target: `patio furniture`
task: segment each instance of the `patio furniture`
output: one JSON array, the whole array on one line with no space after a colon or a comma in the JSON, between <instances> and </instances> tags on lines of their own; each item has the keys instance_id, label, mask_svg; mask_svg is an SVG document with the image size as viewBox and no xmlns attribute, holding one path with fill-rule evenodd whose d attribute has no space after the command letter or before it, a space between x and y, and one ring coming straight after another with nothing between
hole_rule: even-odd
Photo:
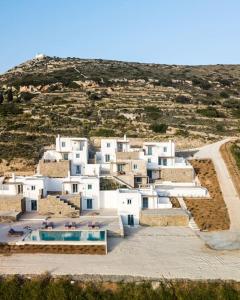
<instances>
[{"instance_id":1,"label":"patio furniture","mask_svg":"<svg viewBox=\"0 0 240 300\"><path fill-rule=\"evenodd\" d=\"M53 229L54 227L54 223L52 222L43 222L41 228L42 229Z\"/></svg>"},{"instance_id":2,"label":"patio furniture","mask_svg":"<svg viewBox=\"0 0 240 300\"><path fill-rule=\"evenodd\" d=\"M88 228L95 229L99 229L100 228L100 224L96 222L89 222L88 224Z\"/></svg>"},{"instance_id":3,"label":"patio furniture","mask_svg":"<svg viewBox=\"0 0 240 300\"><path fill-rule=\"evenodd\" d=\"M24 231L14 230L16 229L10 228L9 232L8 230L8 235L11 236L22 236L24 233Z\"/></svg>"},{"instance_id":4,"label":"patio furniture","mask_svg":"<svg viewBox=\"0 0 240 300\"><path fill-rule=\"evenodd\" d=\"M53 229L54 227L54 223L53 222L49 222L48 224L47 222L47 229Z\"/></svg>"},{"instance_id":5,"label":"patio furniture","mask_svg":"<svg viewBox=\"0 0 240 300\"><path fill-rule=\"evenodd\" d=\"M47 222L43 222L41 226L41 229L46 229L47 227Z\"/></svg>"},{"instance_id":6,"label":"patio furniture","mask_svg":"<svg viewBox=\"0 0 240 300\"><path fill-rule=\"evenodd\" d=\"M76 222L66 222L65 224L65 228L70 229L76 229L77 227L77 226Z\"/></svg>"}]
</instances>

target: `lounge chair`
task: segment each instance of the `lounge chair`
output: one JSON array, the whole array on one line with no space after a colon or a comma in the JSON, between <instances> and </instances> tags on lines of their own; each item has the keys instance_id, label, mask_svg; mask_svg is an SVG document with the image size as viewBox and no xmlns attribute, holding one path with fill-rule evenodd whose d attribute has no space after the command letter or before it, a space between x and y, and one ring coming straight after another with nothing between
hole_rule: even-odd
<instances>
[{"instance_id":1,"label":"lounge chair","mask_svg":"<svg viewBox=\"0 0 240 300\"><path fill-rule=\"evenodd\" d=\"M11 236L22 236L24 233L24 231L14 230L16 229L10 228L9 232L8 230L8 235Z\"/></svg>"},{"instance_id":2,"label":"lounge chair","mask_svg":"<svg viewBox=\"0 0 240 300\"><path fill-rule=\"evenodd\" d=\"M100 225L99 223L95 222L89 222L88 224L88 228L95 229L99 229Z\"/></svg>"},{"instance_id":3,"label":"lounge chair","mask_svg":"<svg viewBox=\"0 0 240 300\"><path fill-rule=\"evenodd\" d=\"M49 222L48 224L47 222L47 229L53 229L54 227L54 223L53 222Z\"/></svg>"},{"instance_id":4,"label":"lounge chair","mask_svg":"<svg viewBox=\"0 0 240 300\"><path fill-rule=\"evenodd\" d=\"M76 222L68 222L66 223L65 224L65 228L70 229L75 229L77 226Z\"/></svg>"},{"instance_id":5,"label":"lounge chair","mask_svg":"<svg viewBox=\"0 0 240 300\"><path fill-rule=\"evenodd\" d=\"M47 227L47 222L43 222L41 226L41 229L46 229Z\"/></svg>"},{"instance_id":6,"label":"lounge chair","mask_svg":"<svg viewBox=\"0 0 240 300\"><path fill-rule=\"evenodd\" d=\"M54 225L54 223L52 222L43 222L41 228L42 229L53 229Z\"/></svg>"}]
</instances>

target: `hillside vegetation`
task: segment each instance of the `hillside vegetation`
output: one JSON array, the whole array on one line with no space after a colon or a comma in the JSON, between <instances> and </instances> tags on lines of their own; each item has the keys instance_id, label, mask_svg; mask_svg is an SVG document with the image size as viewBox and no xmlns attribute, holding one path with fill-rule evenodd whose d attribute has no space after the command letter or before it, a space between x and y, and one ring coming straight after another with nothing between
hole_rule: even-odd
<instances>
[{"instance_id":1,"label":"hillside vegetation","mask_svg":"<svg viewBox=\"0 0 240 300\"><path fill-rule=\"evenodd\" d=\"M224 136L239 136L240 105L240 65L183 66L133 63L102 60L88 60L73 58L44 57L43 59L34 59L26 62L12 69L0 76L0 158L10 162L13 158L26 159L30 165L35 163L43 146L54 142L54 136L58 133L65 135L74 135L90 137L97 136L122 136L124 132L130 137L138 137L146 139L186 139L186 148L196 141L203 143L210 140L217 140Z\"/></svg>"}]
</instances>

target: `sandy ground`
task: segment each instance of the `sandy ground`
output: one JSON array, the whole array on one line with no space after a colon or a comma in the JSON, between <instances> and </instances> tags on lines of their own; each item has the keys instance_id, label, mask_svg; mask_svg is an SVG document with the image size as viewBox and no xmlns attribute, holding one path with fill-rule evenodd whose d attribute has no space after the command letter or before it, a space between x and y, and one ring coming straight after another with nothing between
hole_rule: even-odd
<instances>
[{"instance_id":1,"label":"sandy ground","mask_svg":"<svg viewBox=\"0 0 240 300\"><path fill-rule=\"evenodd\" d=\"M109 238L109 252L107 256L93 255L65 255L43 254L20 254L8 256L0 256L0 273L9 274L39 274L47 271L57 275L70 274L77 275L86 274L117 275L125 275L149 277L154 278L178 278L201 279L229 279L240 280L240 251L215 251L210 249L205 246L203 241L189 228L185 227L140 227L135 229L131 229L131 234L124 239L118 238Z\"/></svg>"}]
</instances>

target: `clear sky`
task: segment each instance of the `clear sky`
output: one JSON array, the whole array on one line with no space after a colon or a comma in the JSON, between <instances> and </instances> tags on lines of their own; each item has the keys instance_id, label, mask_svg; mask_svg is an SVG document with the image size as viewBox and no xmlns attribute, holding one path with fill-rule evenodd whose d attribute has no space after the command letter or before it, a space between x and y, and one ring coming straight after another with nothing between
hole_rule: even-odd
<instances>
[{"instance_id":1,"label":"clear sky","mask_svg":"<svg viewBox=\"0 0 240 300\"><path fill-rule=\"evenodd\" d=\"M226 63L233 64L240 63L240 0L0 0L0 73L24 61L33 57L39 52L50 56L112 59L129 61L150 62L169 64L207 64Z\"/></svg>"}]
</instances>

